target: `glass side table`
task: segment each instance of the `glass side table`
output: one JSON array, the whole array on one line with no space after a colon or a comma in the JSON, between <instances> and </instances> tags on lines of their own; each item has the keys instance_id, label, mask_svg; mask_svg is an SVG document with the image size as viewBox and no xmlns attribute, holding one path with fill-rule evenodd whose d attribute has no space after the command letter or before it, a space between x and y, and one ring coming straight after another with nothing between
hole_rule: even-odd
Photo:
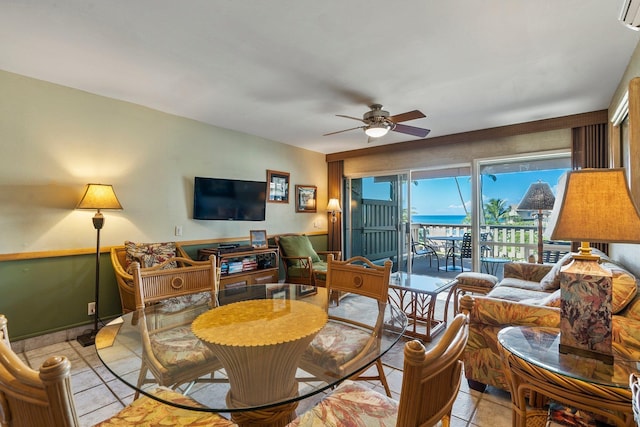
<instances>
[{"instance_id":1,"label":"glass side table","mask_svg":"<svg viewBox=\"0 0 640 427\"><path fill-rule=\"evenodd\" d=\"M639 371L638 362L615 356L613 366L600 361L571 354L562 354L558 351L560 332L558 328L513 326L502 329L498 334L503 360L512 390L513 425L525 427L527 411L527 396L532 407L540 407L547 398L606 417L617 426L634 426L634 421L629 384L630 373Z\"/></svg>"}]
</instances>

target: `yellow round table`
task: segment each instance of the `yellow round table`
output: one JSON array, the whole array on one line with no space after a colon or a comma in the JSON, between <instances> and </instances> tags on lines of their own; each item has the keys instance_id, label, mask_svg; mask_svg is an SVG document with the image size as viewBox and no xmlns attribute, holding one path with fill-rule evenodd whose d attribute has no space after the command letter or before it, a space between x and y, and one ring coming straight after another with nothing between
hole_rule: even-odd
<instances>
[{"instance_id":1,"label":"yellow round table","mask_svg":"<svg viewBox=\"0 0 640 427\"><path fill-rule=\"evenodd\" d=\"M237 302L212 309L198 316L192 323L192 331L198 338L207 343L226 370L230 385L227 401L230 407L249 405L253 406L273 401L275 397L286 397L298 395L298 385L295 375L301 356L316 335L328 321L327 312L320 307L303 301L283 299L262 299ZM283 426L292 420L297 402L287 405L258 411L233 413L232 418L240 425L256 425Z\"/></svg>"}]
</instances>

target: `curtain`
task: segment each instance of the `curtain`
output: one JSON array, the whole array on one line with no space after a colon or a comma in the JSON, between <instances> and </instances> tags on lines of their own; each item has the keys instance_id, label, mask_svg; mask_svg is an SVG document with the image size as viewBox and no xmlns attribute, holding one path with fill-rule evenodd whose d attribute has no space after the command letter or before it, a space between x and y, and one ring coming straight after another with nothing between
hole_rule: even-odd
<instances>
[{"instance_id":1,"label":"curtain","mask_svg":"<svg viewBox=\"0 0 640 427\"><path fill-rule=\"evenodd\" d=\"M343 160L334 161L328 162L328 199L335 198L339 200L342 210L345 211L344 201L342 197L344 166ZM334 251L342 250L342 213L336 213L337 220L334 224L329 218L328 225L328 245L327 250Z\"/></svg>"},{"instance_id":2,"label":"curtain","mask_svg":"<svg viewBox=\"0 0 640 427\"><path fill-rule=\"evenodd\" d=\"M591 125L577 127L572 129L572 169L593 168L609 168L609 152L608 129L607 123ZM591 246L608 254L608 244L604 243L591 243ZM578 243L574 242L572 246L572 250L577 250Z\"/></svg>"}]
</instances>

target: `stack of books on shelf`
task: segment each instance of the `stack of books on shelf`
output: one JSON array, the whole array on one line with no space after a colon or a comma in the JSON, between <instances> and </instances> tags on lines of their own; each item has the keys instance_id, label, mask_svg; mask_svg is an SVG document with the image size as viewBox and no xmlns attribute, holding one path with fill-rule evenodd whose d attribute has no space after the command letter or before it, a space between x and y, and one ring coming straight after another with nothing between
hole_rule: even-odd
<instances>
[{"instance_id":1,"label":"stack of books on shelf","mask_svg":"<svg viewBox=\"0 0 640 427\"><path fill-rule=\"evenodd\" d=\"M228 262L226 259L222 259L220 262L221 275L227 275L228 273Z\"/></svg>"},{"instance_id":2,"label":"stack of books on shelf","mask_svg":"<svg viewBox=\"0 0 640 427\"><path fill-rule=\"evenodd\" d=\"M228 274L230 274L239 273L243 271L243 262L241 261L230 261L228 264Z\"/></svg>"},{"instance_id":3,"label":"stack of books on shelf","mask_svg":"<svg viewBox=\"0 0 640 427\"><path fill-rule=\"evenodd\" d=\"M249 271L257 269L257 261L255 257L245 257L242 261L242 271Z\"/></svg>"}]
</instances>

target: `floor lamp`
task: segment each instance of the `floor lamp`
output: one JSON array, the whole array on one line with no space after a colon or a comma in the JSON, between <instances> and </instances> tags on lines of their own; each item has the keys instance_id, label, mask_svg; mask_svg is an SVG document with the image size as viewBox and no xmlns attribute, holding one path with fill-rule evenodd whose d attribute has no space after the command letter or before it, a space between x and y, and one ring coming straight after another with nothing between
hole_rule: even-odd
<instances>
[{"instance_id":1,"label":"floor lamp","mask_svg":"<svg viewBox=\"0 0 640 427\"><path fill-rule=\"evenodd\" d=\"M537 217L538 223L538 263L543 264L543 244L542 223L544 214L543 211L551 211L554 206L555 198L551 189L548 183L540 181L532 183L517 208L517 210L534 211L533 215Z\"/></svg>"},{"instance_id":2,"label":"floor lamp","mask_svg":"<svg viewBox=\"0 0 640 427\"><path fill-rule=\"evenodd\" d=\"M88 184L85 193L75 209L96 209L97 211L92 220L97 235L95 261L95 300L94 323L93 330L88 330L83 334L78 336L77 341L84 347L95 344L95 337L98 331L99 309L99 289L100 267L100 231L104 224L104 217L100 211L103 209L123 209L111 185L97 184Z\"/></svg>"}]
</instances>

